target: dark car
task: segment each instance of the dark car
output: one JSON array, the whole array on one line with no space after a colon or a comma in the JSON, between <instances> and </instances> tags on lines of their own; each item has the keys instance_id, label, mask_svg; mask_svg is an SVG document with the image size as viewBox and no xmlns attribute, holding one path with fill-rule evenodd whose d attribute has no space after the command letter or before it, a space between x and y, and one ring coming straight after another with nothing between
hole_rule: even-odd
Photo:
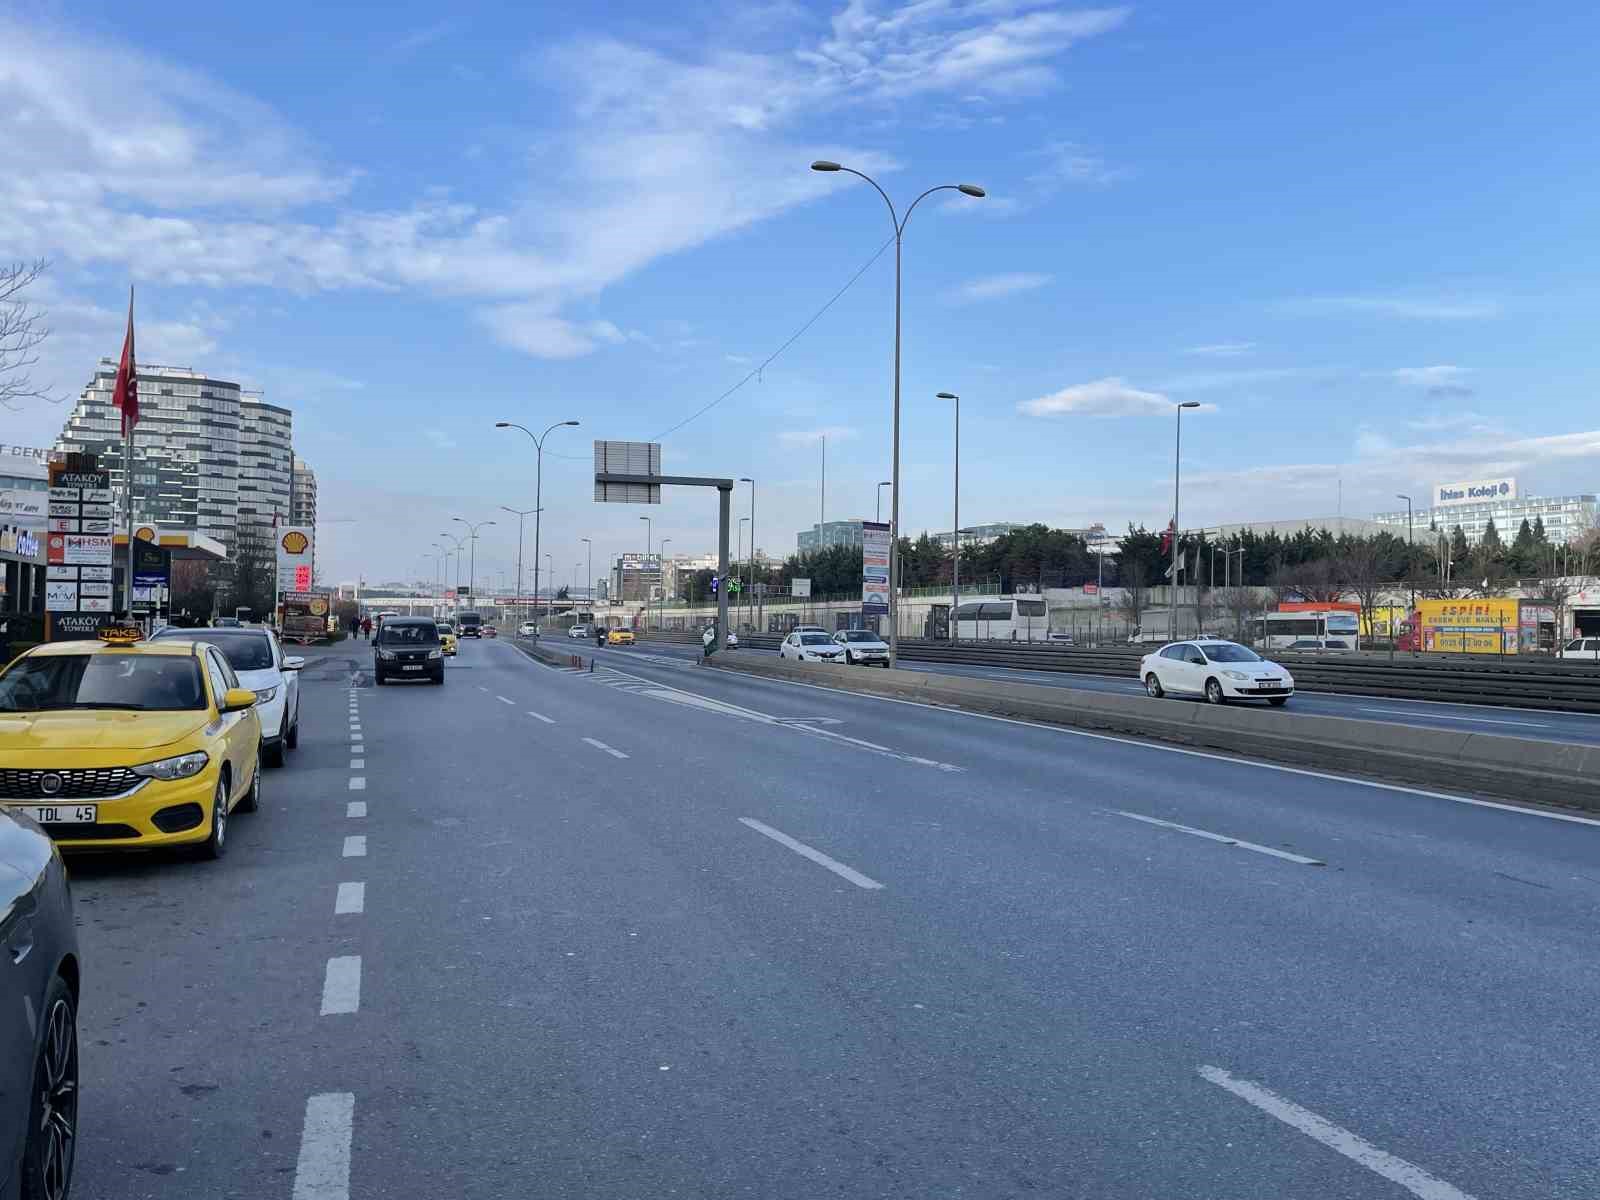
<instances>
[{"instance_id":1,"label":"dark car","mask_svg":"<svg viewBox=\"0 0 1600 1200\"><path fill-rule=\"evenodd\" d=\"M459 633L462 638L471 637L476 638L482 636L484 626L481 613L470 610L461 610L455 615L459 628Z\"/></svg>"},{"instance_id":2,"label":"dark car","mask_svg":"<svg viewBox=\"0 0 1600 1200\"><path fill-rule=\"evenodd\" d=\"M444 654L437 626L432 618L402 617L391 616L384 620L380 629L374 635L374 683L379 686L391 679L427 679L436 684L444 683Z\"/></svg>"},{"instance_id":3,"label":"dark car","mask_svg":"<svg viewBox=\"0 0 1600 1200\"><path fill-rule=\"evenodd\" d=\"M63 1200L70 1191L76 1143L79 1077L77 1015L79 988L79 960L70 893L61 856L47 834L29 818L2 807L9 785L0 771L0 1196Z\"/></svg>"}]
</instances>

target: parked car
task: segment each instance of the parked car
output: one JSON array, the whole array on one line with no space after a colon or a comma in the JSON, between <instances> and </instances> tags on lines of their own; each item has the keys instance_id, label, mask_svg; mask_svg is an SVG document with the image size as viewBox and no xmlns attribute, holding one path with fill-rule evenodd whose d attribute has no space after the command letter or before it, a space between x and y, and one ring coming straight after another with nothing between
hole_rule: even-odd
<instances>
[{"instance_id":1,"label":"parked car","mask_svg":"<svg viewBox=\"0 0 1600 1200\"><path fill-rule=\"evenodd\" d=\"M536 622L526 621L519 625L517 633L517 638L536 638L539 634L539 627Z\"/></svg>"},{"instance_id":2,"label":"parked car","mask_svg":"<svg viewBox=\"0 0 1600 1200\"><path fill-rule=\"evenodd\" d=\"M1600 661L1600 638L1587 637L1571 639L1558 653L1558 658L1565 659Z\"/></svg>"},{"instance_id":3,"label":"parked car","mask_svg":"<svg viewBox=\"0 0 1600 1200\"><path fill-rule=\"evenodd\" d=\"M1335 651L1346 651L1351 649L1349 642L1343 639L1331 638L1307 638L1295 640L1284 648L1291 651L1302 652Z\"/></svg>"},{"instance_id":4,"label":"parked car","mask_svg":"<svg viewBox=\"0 0 1600 1200\"><path fill-rule=\"evenodd\" d=\"M1129 645L1163 643L1169 640L1169 631L1163 630L1159 631L1138 629L1131 633L1127 640Z\"/></svg>"},{"instance_id":5,"label":"parked car","mask_svg":"<svg viewBox=\"0 0 1600 1200\"><path fill-rule=\"evenodd\" d=\"M384 622L382 628L374 636L374 684L380 686L392 678L400 678L416 680L427 679L436 684L444 684L443 649L435 622L431 618L415 617L392 617Z\"/></svg>"},{"instance_id":6,"label":"parked car","mask_svg":"<svg viewBox=\"0 0 1600 1200\"><path fill-rule=\"evenodd\" d=\"M152 642L183 641L203 641L218 648L238 676L240 686L255 692L258 717L262 728L262 759L268 766L283 767L288 752L298 746L300 707L300 672L306 663L302 656L285 656L275 633L263 628L218 629L201 631L167 627L152 637Z\"/></svg>"},{"instance_id":7,"label":"parked car","mask_svg":"<svg viewBox=\"0 0 1600 1200\"><path fill-rule=\"evenodd\" d=\"M780 657L802 662L820 661L833 662L843 660L845 649L821 631L797 631L789 634L780 645Z\"/></svg>"},{"instance_id":8,"label":"parked car","mask_svg":"<svg viewBox=\"0 0 1600 1200\"><path fill-rule=\"evenodd\" d=\"M78 1125L79 1077L77 1008L79 1000L80 963L68 878L59 851L42 828L25 816L7 811L0 800L0 952L0 1106L0 1195L14 1196L10 1188L20 1181L21 1197L60 1200L68 1195L72 1181Z\"/></svg>"},{"instance_id":9,"label":"parked car","mask_svg":"<svg viewBox=\"0 0 1600 1200\"><path fill-rule=\"evenodd\" d=\"M1071 645L1075 644L1075 639L1073 634L1065 631L1052 631L1048 636L1048 641L1057 644Z\"/></svg>"},{"instance_id":10,"label":"parked car","mask_svg":"<svg viewBox=\"0 0 1600 1200\"><path fill-rule=\"evenodd\" d=\"M890 647L873 631L864 629L842 630L835 634L833 640L844 648L844 658L847 664L879 665L889 667Z\"/></svg>"},{"instance_id":11,"label":"parked car","mask_svg":"<svg viewBox=\"0 0 1600 1200\"><path fill-rule=\"evenodd\" d=\"M41 824L63 849L117 850L192 845L207 858L222 858L230 815L257 810L261 793L260 753L262 733L253 692L243 687L222 652L206 641L181 639L143 641L136 626L103 629L100 641L54 641L28 650L0 673L0 803L23 811Z\"/></svg>"},{"instance_id":12,"label":"parked car","mask_svg":"<svg viewBox=\"0 0 1600 1200\"><path fill-rule=\"evenodd\" d=\"M1149 695L1158 699L1169 694L1203 696L1209 703L1220 704L1229 699L1265 699L1274 706L1283 706L1294 690L1292 675L1280 665L1264 659L1249 648L1227 640L1199 639L1172 643L1140 659L1139 674Z\"/></svg>"},{"instance_id":13,"label":"parked car","mask_svg":"<svg viewBox=\"0 0 1600 1200\"><path fill-rule=\"evenodd\" d=\"M709 625L703 630L702 639L703 646L710 647L715 637L715 625ZM736 632L728 630L724 642L725 648L738 648L740 642Z\"/></svg>"}]
</instances>

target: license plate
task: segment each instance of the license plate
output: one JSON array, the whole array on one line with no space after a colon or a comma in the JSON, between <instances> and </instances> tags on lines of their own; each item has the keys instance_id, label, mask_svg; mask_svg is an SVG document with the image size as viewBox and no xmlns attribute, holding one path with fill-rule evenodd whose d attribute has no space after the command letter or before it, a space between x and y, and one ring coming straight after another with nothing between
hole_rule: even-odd
<instances>
[{"instance_id":1,"label":"license plate","mask_svg":"<svg viewBox=\"0 0 1600 1200\"><path fill-rule=\"evenodd\" d=\"M7 806L13 811L20 811L42 824L94 824L97 818L97 806L92 804L86 805L61 805L57 806L35 805L15 805Z\"/></svg>"},{"instance_id":2,"label":"license plate","mask_svg":"<svg viewBox=\"0 0 1600 1200\"><path fill-rule=\"evenodd\" d=\"M411 665L403 665L401 670L408 671L420 671L423 669L422 665L413 664Z\"/></svg>"}]
</instances>

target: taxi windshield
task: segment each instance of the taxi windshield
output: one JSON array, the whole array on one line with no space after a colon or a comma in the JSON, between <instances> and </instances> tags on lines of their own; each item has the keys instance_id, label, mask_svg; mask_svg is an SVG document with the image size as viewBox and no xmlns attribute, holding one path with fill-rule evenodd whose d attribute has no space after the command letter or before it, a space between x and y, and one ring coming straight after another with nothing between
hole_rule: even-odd
<instances>
[{"instance_id":1,"label":"taxi windshield","mask_svg":"<svg viewBox=\"0 0 1600 1200\"><path fill-rule=\"evenodd\" d=\"M0 712L27 712L82 709L158 710L163 711L204 709L204 691L197 662L189 656L102 652L98 653L28 657L17 661L0 678Z\"/></svg>"}]
</instances>

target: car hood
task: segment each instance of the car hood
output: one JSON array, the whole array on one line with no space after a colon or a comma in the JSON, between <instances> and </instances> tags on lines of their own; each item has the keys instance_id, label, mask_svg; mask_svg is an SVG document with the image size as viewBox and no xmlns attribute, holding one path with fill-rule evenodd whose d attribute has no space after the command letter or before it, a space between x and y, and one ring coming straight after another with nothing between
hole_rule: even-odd
<instances>
[{"instance_id":1,"label":"car hood","mask_svg":"<svg viewBox=\"0 0 1600 1200\"><path fill-rule=\"evenodd\" d=\"M1291 673L1283 666L1269 660L1263 660L1258 662L1236 663L1218 663L1214 664L1218 669L1238 671L1253 679L1268 678L1287 678Z\"/></svg>"},{"instance_id":2,"label":"car hood","mask_svg":"<svg viewBox=\"0 0 1600 1200\"><path fill-rule=\"evenodd\" d=\"M841 645L841 649L849 649L859 651L868 651L887 652L890 648L886 643L865 641L852 641Z\"/></svg>"},{"instance_id":3,"label":"car hood","mask_svg":"<svg viewBox=\"0 0 1600 1200\"><path fill-rule=\"evenodd\" d=\"M146 749L167 745L187 737L205 726L210 720L208 712L200 710L160 713L108 710L67 710L23 713L0 713L0 764L5 763L6 751L95 749L99 750Z\"/></svg>"}]
</instances>

